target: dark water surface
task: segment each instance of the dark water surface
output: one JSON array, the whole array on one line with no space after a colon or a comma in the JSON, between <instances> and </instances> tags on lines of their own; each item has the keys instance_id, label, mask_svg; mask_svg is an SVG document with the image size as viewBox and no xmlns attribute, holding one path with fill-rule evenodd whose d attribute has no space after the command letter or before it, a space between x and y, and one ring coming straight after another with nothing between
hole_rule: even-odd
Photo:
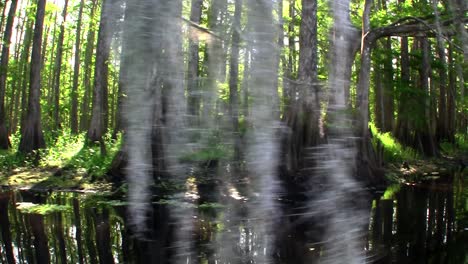
<instances>
[{"instance_id":1,"label":"dark water surface","mask_svg":"<svg viewBox=\"0 0 468 264\"><path fill-rule=\"evenodd\" d=\"M125 204L95 195L64 192L46 192L16 191L0 190L0 263L170 263L169 259L174 259L175 245L170 241L175 228L169 214L169 205L165 203L154 203L150 224L153 228L144 240L135 239L126 226L127 221ZM426 182L415 186L405 185L389 187L386 192L375 196L371 206L368 236L362 239L366 252L368 263L468 263L468 193L462 181L456 179L453 184L439 181ZM228 230L232 235L232 249L239 258L229 263L252 263L241 256L255 249L255 234L249 229L248 220L236 218L221 224L219 220L224 211L214 204L198 207L193 217L195 226L193 234L194 251L186 255L187 263L213 264L222 262L214 251L213 242L220 230ZM307 263L318 263L321 253L321 245L314 240L314 231L308 228L312 225L302 222L296 225L285 226L278 232L274 255L275 262L292 264ZM33 208L31 203L49 205ZM283 217L298 218L297 214Z\"/></svg>"}]
</instances>

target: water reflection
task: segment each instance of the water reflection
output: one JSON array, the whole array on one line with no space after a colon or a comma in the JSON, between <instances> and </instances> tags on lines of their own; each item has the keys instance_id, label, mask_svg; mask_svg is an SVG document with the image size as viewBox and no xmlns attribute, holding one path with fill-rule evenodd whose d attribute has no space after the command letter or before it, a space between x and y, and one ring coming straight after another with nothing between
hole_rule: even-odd
<instances>
[{"instance_id":1,"label":"water reflection","mask_svg":"<svg viewBox=\"0 0 468 264\"><path fill-rule=\"evenodd\" d=\"M125 206L94 195L71 193L37 193L26 191L5 191L0 191L0 263L171 263L178 259L176 245L171 241L176 230L169 214L171 205L159 202L154 204L147 237L143 240L135 239L126 227L127 219ZM364 239L369 263L468 263L468 192L464 190L461 182L456 181L453 185L439 182L430 182L417 186L391 186L384 195L374 198L370 214L369 236ZM192 236L195 251L185 254L186 263L253 263L252 252L261 252L259 239L254 232L255 220L242 217L246 207L240 202L222 210L213 206L198 208L192 217L195 226ZM277 232L272 256L276 263L319 263L322 250L320 234L324 231L320 224L303 221L301 204L291 202L283 217L278 217L281 227ZM44 214L21 212L15 206L19 203L52 204L65 206L66 210ZM215 244L229 240L228 247L216 247ZM215 248L222 248L223 252L217 252Z\"/></svg>"}]
</instances>

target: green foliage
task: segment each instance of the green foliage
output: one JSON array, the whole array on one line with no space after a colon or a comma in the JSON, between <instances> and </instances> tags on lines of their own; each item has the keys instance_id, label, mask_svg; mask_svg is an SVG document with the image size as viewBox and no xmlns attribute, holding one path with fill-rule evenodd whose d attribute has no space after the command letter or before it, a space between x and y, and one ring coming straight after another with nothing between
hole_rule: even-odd
<instances>
[{"instance_id":1,"label":"green foliage","mask_svg":"<svg viewBox=\"0 0 468 264\"><path fill-rule=\"evenodd\" d=\"M32 154L26 155L16 152L19 142L20 137L19 133L15 134L10 137L12 144L12 149L7 151L0 151L0 169L3 171L9 171L14 168L23 167L29 168L36 167L41 169L54 168L64 168L75 172L86 173L92 176L101 176L106 173L115 155L120 148L121 142L121 135L114 141L109 134L105 138L105 143L108 155L102 156L98 146L85 146L85 134L73 135L67 130L63 130L59 135L54 136L49 133L45 133L48 148L33 152Z\"/></svg>"},{"instance_id":2,"label":"green foliage","mask_svg":"<svg viewBox=\"0 0 468 264\"><path fill-rule=\"evenodd\" d=\"M399 192L401 188L401 185L399 184L394 184L390 186L389 186L384 193L382 197L382 199L386 200L395 198L395 194Z\"/></svg>"},{"instance_id":3,"label":"green foliage","mask_svg":"<svg viewBox=\"0 0 468 264\"><path fill-rule=\"evenodd\" d=\"M441 150L446 154L451 156L455 156L462 155L466 153L468 153L468 134L463 134L459 133L455 135L455 144L445 141L440 144Z\"/></svg>"},{"instance_id":4,"label":"green foliage","mask_svg":"<svg viewBox=\"0 0 468 264\"><path fill-rule=\"evenodd\" d=\"M381 133L377 128L374 123L370 123L369 125L373 136L372 143L375 149L379 141L382 148L383 146L384 159L389 162L400 162L405 161L414 160L419 158L419 154L415 150L408 147L402 146L393 136L390 132L385 133Z\"/></svg>"},{"instance_id":5,"label":"green foliage","mask_svg":"<svg viewBox=\"0 0 468 264\"><path fill-rule=\"evenodd\" d=\"M116 140L112 139L111 135L107 134L104 138L104 143L106 147L107 153L105 156L101 155L100 146L92 145L88 146L80 145L84 146L71 158L67 164L67 168L71 168L75 170L84 170L88 175L100 177L104 175L108 170L115 156L119 150L121 145L121 135ZM84 141L84 135L82 135L83 139Z\"/></svg>"},{"instance_id":6,"label":"green foliage","mask_svg":"<svg viewBox=\"0 0 468 264\"><path fill-rule=\"evenodd\" d=\"M44 215L53 213L58 212L70 212L71 210L71 206L63 205L49 204L45 204L23 203L19 203L18 202L17 207L22 213L31 214L37 214Z\"/></svg>"},{"instance_id":7,"label":"green foliage","mask_svg":"<svg viewBox=\"0 0 468 264\"><path fill-rule=\"evenodd\" d=\"M229 158L232 154L232 150L224 142L225 137L221 131L214 130L210 132L209 131L210 135L201 142L201 147L195 148L191 151L181 157L181 161L188 162L204 162Z\"/></svg>"}]
</instances>

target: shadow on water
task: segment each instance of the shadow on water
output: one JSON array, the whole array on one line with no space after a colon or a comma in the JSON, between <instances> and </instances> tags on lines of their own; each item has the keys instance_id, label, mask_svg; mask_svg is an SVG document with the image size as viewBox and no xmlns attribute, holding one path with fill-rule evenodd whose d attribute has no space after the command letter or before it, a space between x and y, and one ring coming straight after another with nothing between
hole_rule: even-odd
<instances>
[{"instance_id":1,"label":"shadow on water","mask_svg":"<svg viewBox=\"0 0 468 264\"><path fill-rule=\"evenodd\" d=\"M38 192L1 190L0 195L0 263L172 263L177 251L173 242L175 225L169 214L171 205L164 202L154 202L148 235L144 240L135 239L127 227L126 204L97 195L60 192ZM403 185L389 187L385 193L374 198L371 206L368 237L363 238L369 263L468 263L468 194L461 181L456 179L452 185L437 180L413 186ZM242 218L245 204L240 201L229 208L221 209L215 206L199 206L192 217L195 227L191 238L194 242L194 252L187 255L187 263L253 263L251 259L243 258L256 248L256 235L251 227L255 220ZM319 263L323 248L319 237L322 232L320 224L303 221L304 207L300 202L288 201L284 216L280 217L280 227L277 231L273 258L276 263ZM229 243L234 248L223 248L231 252L232 259L226 260L220 259L221 253L215 251L214 243L220 243L219 235L227 235L235 243ZM45 206L34 209L33 205L60 205L60 210ZM27 205L28 210L18 209L18 205L23 208Z\"/></svg>"}]
</instances>

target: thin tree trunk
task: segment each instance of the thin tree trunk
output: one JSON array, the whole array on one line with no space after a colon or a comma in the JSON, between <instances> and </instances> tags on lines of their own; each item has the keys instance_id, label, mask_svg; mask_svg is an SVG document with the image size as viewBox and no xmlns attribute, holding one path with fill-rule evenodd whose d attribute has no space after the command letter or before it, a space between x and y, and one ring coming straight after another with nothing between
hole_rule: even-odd
<instances>
[{"instance_id":1,"label":"thin tree trunk","mask_svg":"<svg viewBox=\"0 0 468 264\"><path fill-rule=\"evenodd\" d=\"M418 128L419 132L417 134L419 143L422 147L421 151L428 156L437 156L437 149L435 143L434 136L430 124L430 108L429 98L424 98L424 113L425 119L423 122L423 126ZM421 49L422 53L422 60L421 65L419 70L420 74L420 82L421 88L427 97L429 97L429 89L430 67L430 50L429 41L425 38L420 38Z\"/></svg>"},{"instance_id":2,"label":"thin tree trunk","mask_svg":"<svg viewBox=\"0 0 468 264\"><path fill-rule=\"evenodd\" d=\"M61 83L60 83L62 63L63 51L63 46L65 31L65 26L66 18L67 14L68 0L65 0L64 6L62 14L62 22L60 26L60 30L58 38L57 49L55 60L55 64L54 68L55 74L53 84L54 111L54 129L57 130L61 128L60 113L60 87Z\"/></svg>"},{"instance_id":3,"label":"thin tree trunk","mask_svg":"<svg viewBox=\"0 0 468 264\"><path fill-rule=\"evenodd\" d=\"M76 35L75 44L74 70L73 77L73 84L71 94L71 102L70 121L71 133L74 134L78 133L78 89L80 73L80 66L81 60L80 62L81 54L80 50L81 48L81 31L83 10L84 4L84 0L81 0L80 3L78 16L77 23Z\"/></svg>"},{"instance_id":4,"label":"thin tree trunk","mask_svg":"<svg viewBox=\"0 0 468 264\"><path fill-rule=\"evenodd\" d=\"M189 40L189 45L188 66L187 75L188 83L187 81L188 103L188 114L191 118L193 124L198 124L200 105L199 77L199 42L196 30L193 28L189 29L194 32ZM191 8L190 21L196 24L200 24L202 13L202 6L203 0L191 0Z\"/></svg>"},{"instance_id":5,"label":"thin tree trunk","mask_svg":"<svg viewBox=\"0 0 468 264\"><path fill-rule=\"evenodd\" d=\"M232 26L231 54L230 58L229 75L229 106L234 142L234 161L240 161L240 157L241 145L239 131L239 111L238 88L239 66L239 58L240 38L241 22L242 0L236 0L235 3L234 20Z\"/></svg>"},{"instance_id":6,"label":"thin tree trunk","mask_svg":"<svg viewBox=\"0 0 468 264\"><path fill-rule=\"evenodd\" d=\"M297 71L296 70L295 64L296 66L296 50L295 33L295 29L294 22L296 19L295 0L289 0L289 15L291 20L288 26L288 44L289 48L288 65L288 71L290 75L289 77L292 78L292 74ZM294 91L290 91L290 96L294 95Z\"/></svg>"},{"instance_id":7,"label":"thin tree trunk","mask_svg":"<svg viewBox=\"0 0 468 264\"><path fill-rule=\"evenodd\" d=\"M21 64L19 76L21 77L21 113L20 120L21 131L22 133L26 125L27 107L27 103L28 93L27 88L29 80L29 74L31 64L29 62L30 53L33 35L33 20L31 20L28 26L25 34L25 38L24 47L21 57Z\"/></svg>"},{"instance_id":8,"label":"thin tree trunk","mask_svg":"<svg viewBox=\"0 0 468 264\"><path fill-rule=\"evenodd\" d=\"M383 89L382 72L382 68L380 62L381 58L379 56L374 62L373 70L374 84L374 109L375 123L376 127L382 130L383 126L383 123L385 119L384 116L384 105L383 100L384 94ZM375 58L379 55L375 54ZM376 44L377 45L380 43Z\"/></svg>"},{"instance_id":9,"label":"thin tree trunk","mask_svg":"<svg viewBox=\"0 0 468 264\"><path fill-rule=\"evenodd\" d=\"M55 64L51 62L54 61L55 53L55 45L52 45L50 53L50 60L48 68L47 87L47 105L52 106L53 104L53 89L55 77L56 73L53 68ZM45 63L47 50L48 36L43 40L43 41L42 58L42 62L43 67L45 67ZM57 21L58 14L55 12L53 25L52 36L52 42L50 43L55 43L56 41ZM49 110L48 116L53 117L53 108L51 107ZM46 31L46 35L50 32ZM52 26L51 26L47 29L49 30Z\"/></svg>"},{"instance_id":10,"label":"thin tree trunk","mask_svg":"<svg viewBox=\"0 0 468 264\"><path fill-rule=\"evenodd\" d=\"M31 58L30 83L29 90L29 99L25 127L22 133L18 151L29 153L37 149L46 147L42 131L40 99L41 77L41 45L45 12L45 0L38 0L35 23L33 42L33 46Z\"/></svg>"},{"instance_id":11,"label":"thin tree trunk","mask_svg":"<svg viewBox=\"0 0 468 264\"><path fill-rule=\"evenodd\" d=\"M1 13L0 24L0 32L4 32L3 26L5 22L7 5L8 0L4 0L6 1L3 1L2 14ZM3 43L0 43L0 48L3 48Z\"/></svg>"},{"instance_id":12,"label":"thin tree trunk","mask_svg":"<svg viewBox=\"0 0 468 264\"><path fill-rule=\"evenodd\" d=\"M83 131L89 129L89 111L91 91L92 58L93 58L95 37L95 32L94 28L93 21L95 14L96 4L97 6L97 0L93 0L90 17L93 18L90 22L89 27L90 28L88 32L86 40L86 44L84 64L84 94L82 103L81 107L80 130Z\"/></svg>"},{"instance_id":13,"label":"thin tree trunk","mask_svg":"<svg viewBox=\"0 0 468 264\"><path fill-rule=\"evenodd\" d=\"M447 102L447 140L455 144L456 122L456 77L454 64L453 51L453 47L454 46L450 45L448 51L449 51L448 58L448 64L447 68L449 72L448 73L448 81ZM463 85L461 88L463 89ZM464 97L459 97L462 98Z\"/></svg>"},{"instance_id":14,"label":"thin tree trunk","mask_svg":"<svg viewBox=\"0 0 468 264\"><path fill-rule=\"evenodd\" d=\"M129 30L132 30L124 26L122 30L123 31L122 36L122 49L120 55L120 61L121 61L120 65L118 85L117 106L115 120L115 127L112 136L114 139L117 137L117 133L124 129L123 119L123 109L124 93L125 95L127 90L127 86L128 78L127 80L129 58L127 57L126 52L128 51L129 39ZM124 14L124 20L129 18L130 13L130 8L125 7Z\"/></svg>"},{"instance_id":15,"label":"thin tree trunk","mask_svg":"<svg viewBox=\"0 0 468 264\"><path fill-rule=\"evenodd\" d=\"M437 125L437 138L439 141L442 140L447 139L448 126L447 103L447 76L446 67L447 65L444 41L441 37L437 37L437 48L438 60L443 66L438 70L439 76L438 84L439 86L438 114Z\"/></svg>"},{"instance_id":16,"label":"thin tree trunk","mask_svg":"<svg viewBox=\"0 0 468 264\"><path fill-rule=\"evenodd\" d=\"M388 132L393 131L394 123L394 89L393 70L392 59L393 61L392 51L391 38L389 37L384 40L385 55L385 59L383 65L383 75L384 83L383 100L384 111L383 116L384 116L383 123L383 132Z\"/></svg>"},{"instance_id":17,"label":"thin tree trunk","mask_svg":"<svg viewBox=\"0 0 468 264\"><path fill-rule=\"evenodd\" d=\"M242 106L242 112L244 116L244 120L247 122L249 115L249 81L248 81L250 77L250 62L251 62L250 58L251 54L250 50L247 47L245 50L243 66L244 65L243 77L242 88L242 99L243 97Z\"/></svg>"},{"instance_id":18,"label":"thin tree trunk","mask_svg":"<svg viewBox=\"0 0 468 264\"><path fill-rule=\"evenodd\" d=\"M395 135L397 139L401 142L406 145L410 145L410 138L408 124L408 114L404 111L407 109L408 93L402 90L400 97L398 108L397 124L395 128ZM401 74L400 81L400 86L406 87L410 87L410 70L408 44L408 37L402 37L400 41L400 70Z\"/></svg>"},{"instance_id":19,"label":"thin tree trunk","mask_svg":"<svg viewBox=\"0 0 468 264\"><path fill-rule=\"evenodd\" d=\"M11 0L10 8L4 33L0 66L0 149L7 149L11 146L9 141L8 132L6 127L5 104L4 106L5 98L6 84L6 80L8 69L9 54L13 24L17 5L17 0Z\"/></svg>"}]
</instances>

